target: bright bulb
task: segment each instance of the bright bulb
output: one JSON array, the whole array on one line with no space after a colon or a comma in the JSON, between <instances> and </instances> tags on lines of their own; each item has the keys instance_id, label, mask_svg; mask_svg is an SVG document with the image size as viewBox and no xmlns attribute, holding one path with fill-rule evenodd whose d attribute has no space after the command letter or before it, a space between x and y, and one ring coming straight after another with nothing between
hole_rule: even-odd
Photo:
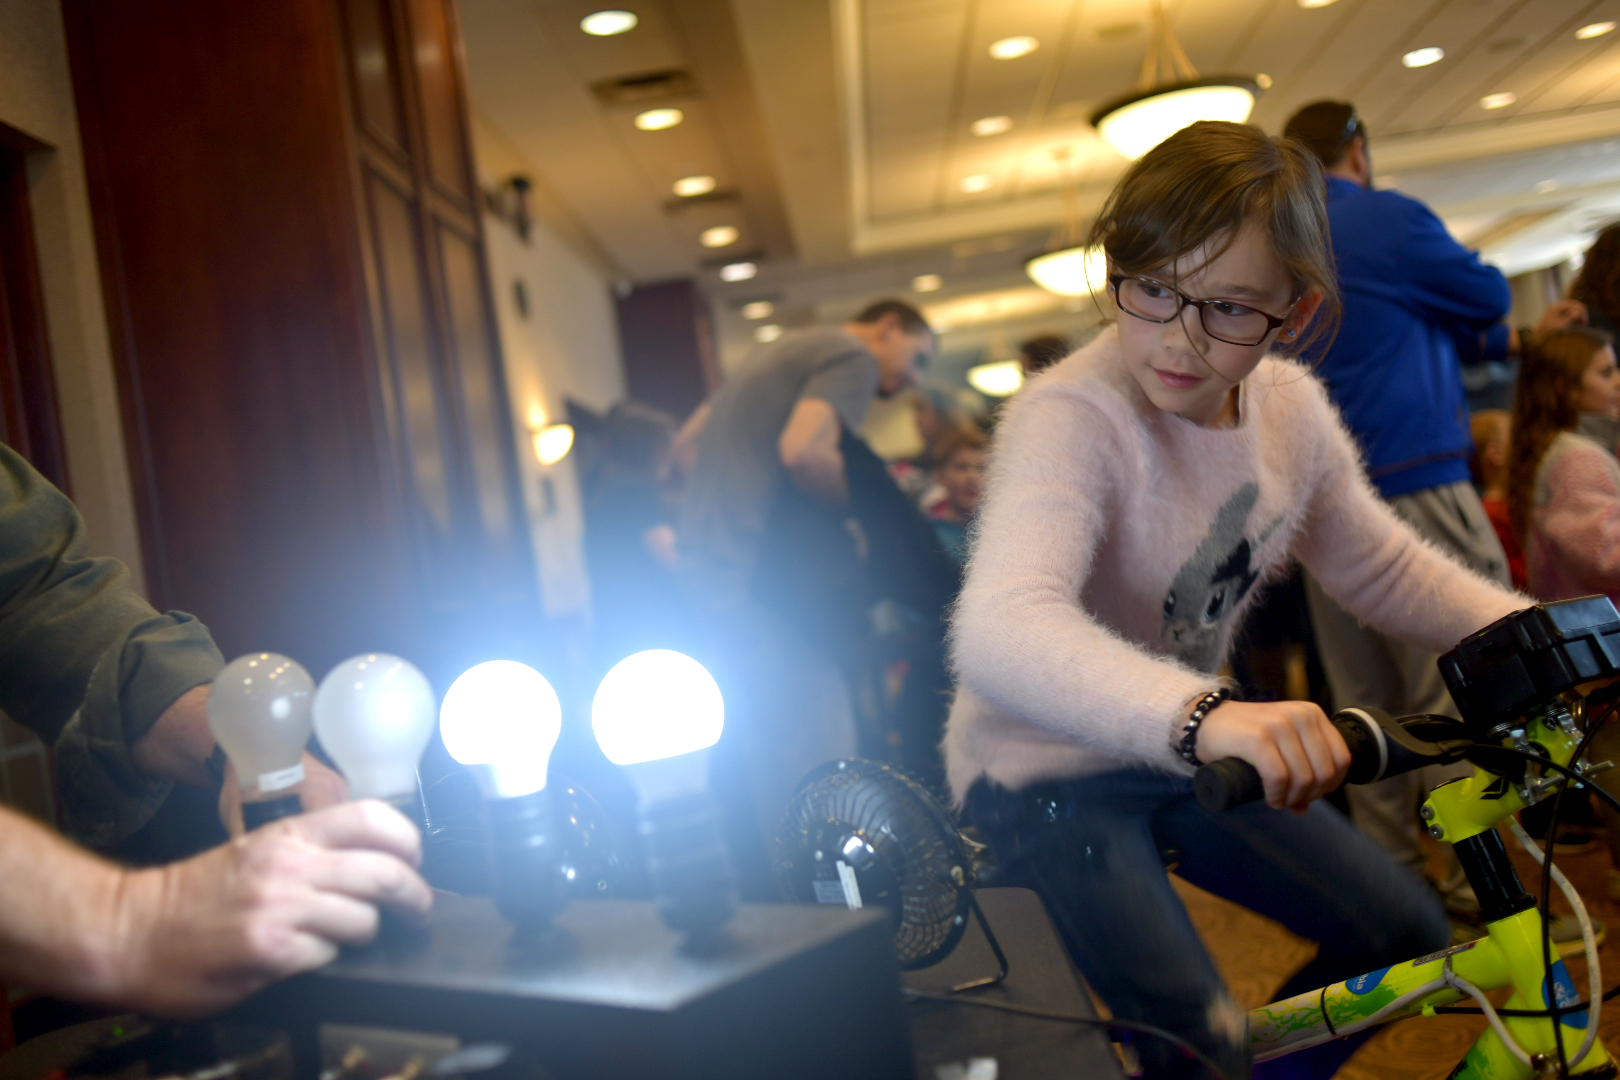
<instances>
[{"instance_id":1,"label":"bright bulb","mask_svg":"<svg viewBox=\"0 0 1620 1080\"><path fill-rule=\"evenodd\" d=\"M1311 9L1329 6L1337 1L1335 0L1298 0L1300 8Z\"/></svg>"},{"instance_id":2,"label":"bright bulb","mask_svg":"<svg viewBox=\"0 0 1620 1080\"><path fill-rule=\"evenodd\" d=\"M930 292L939 290L943 285L942 277L937 274L923 274L913 278L911 283L913 291L920 292Z\"/></svg>"},{"instance_id":3,"label":"bright bulb","mask_svg":"<svg viewBox=\"0 0 1620 1080\"><path fill-rule=\"evenodd\" d=\"M1585 25L1581 27L1574 33L1578 40L1588 40L1608 34L1616 28L1617 23L1613 21L1604 21Z\"/></svg>"},{"instance_id":4,"label":"bright bulb","mask_svg":"<svg viewBox=\"0 0 1620 1080\"><path fill-rule=\"evenodd\" d=\"M549 466L561 461L569 453L576 433L570 424L554 424L543 427L533 434L533 446L537 458L542 465Z\"/></svg>"},{"instance_id":5,"label":"bright bulb","mask_svg":"<svg viewBox=\"0 0 1620 1080\"><path fill-rule=\"evenodd\" d=\"M1492 110L1503 108L1516 102L1518 96L1513 92L1501 92L1482 97L1480 103L1483 109Z\"/></svg>"},{"instance_id":6,"label":"bright bulb","mask_svg":"<svg viewBox=\"0 0 1620 1080\"><path fill-rule=\"evenodd\" d=\"M756 328L754 334L756 341L763 343L773 342L781 337L784 331L782 326L775 324L767 324Z\"/></svg>"},{"instance_id":7,"label":"bright bulb","mask_svg":"<svg viewBox=\"0 0 1620 1080\"><path fill-rule=\"evenodd\" d=\"M1439 47L1424 47L1405 53L1402 57L1402 64L1408 68L1416 68L1431 65L1443 59L1446 53Z\"/></svg>"},{"instance_id":8,"label":"bright bulb","mask_svg":"<svg viewBox=\"0 0 1620 1080\"><path fill-rule=\"evenodd\" d=\"M448 690L441 705L439 724L445 747L454 759L468 767L487 798L514 798L545 789L550 756L561 733L562 711L559 699L549 682L538 672L524 664L501 660L478 664L458 677Z\"/></svg>"},{"instance_id":9,"label":"bright bulb","mask_svg":"<svg viewBox=\"0 0 1620 1080\"><path fill-rule=\"evenodd\" d=\"M1006 132L1013 126L1013 120L1007 116L1002 115L986 117L976 120L969 126L973 135L980 137L987 137Z\"/></svg>"},{"instance_id":10,"label":"bright bulb","mask_svg":"<svg viewBox=\"0 0 1620 1080\"><path fill-rule=\"evenodd\" d=\"M1037 50L1040 44L1034 37L1026 36L1016 36L998 40L989 46L989 52L992 57L998 59L1015 59L1029 54Z\"/></svg>"},{"instance_id":11,"label":"bright bulb","mask_svg":"<svg viewBox=\"0 0 1620 1080\"><path fill-rule=\"evenodd\" d=\"M602 10L586 16L581 20L580 27L585 33L595 36L612 36L626 32L634 28L638 23L638 18L634 13L623 10Z\"/></svg>"},{"instance_id":12,"label":"bright bulb","mask_svg":"<svg viewBox=\"0 0 1620 1080\"><path fill-rule=\"evenodd\" d=\"M664 130L678 125L684 120L684 115L681 110L673 108L660 108L644 111L635 117L634 124L638 129L646 131Z\"/></svg>"},{"instance_id":13,"label":"bright bulb","mask_svg":"<svg viewBox=\"0 0 1620 1080\"><path fill-rule=\"evenodd\" d=\"M745 319L754 320L769 318L774 312L774 304L770 301L756 301L745 304L741 309L741 313Z\"/></svg>"},{"instance_id":14,"label":"bright bulb","mask_svg":"<svg viewBox=\"0 0 1620 1080\"><path fill-rule=\"evenodd\" d=\"M1070 247L1038 256L1026 262L1026 272L1035 283L1047 291L1064 296L1081 296L1104 293L1107 288L1107 258L1101 246L1088 247Z\"/></svg>"},{"instance_id":15,"label":"bright bulb","mask_svg":"<svg viewBox=\"0 0 1620 1080\"><path fill-rule=\"evenodd\" d=\"M426 676L405 660L388 654L375 653L353 657L334 668L321 683L314 697L314 728L321 742L345 775L353 798L403 799L416 790L416 768L434 728L435 696Z\"/></svg>"},{"instance_id":16,"label":"bright bulb","mask_svg":"<svg viewBox=\"0 0 1620 1080\"><path fill-rule=\"evenodd\" d=\"M1125 157L1135 160L1172 135L1197 121L1212 120L1245 123L1256 101L1253 92L1244 85L1217 84L1191 87L1156 94L1132 101L1097 118L1096 125L1103 138Z\"/></svg>"},{"instance_id":17,"label":"bright bulb","mask_svg":"<svg viewBox=\"0 0 1620 1080\"><path fill-rule=\"evenodd\" d=\"M706 228L700 235L699 240L703 247L710 248L717 248L727 246L736 242L740 235L739 231L736 227L728 225Z\"/></svg>"},{"instance_id":18,"label":"bright bulb","mask_svg":"<svg viewBox=\"0 0 1620 1080\"><path fill-rule=\"evenodd\" d=\"M681 197L693 197L707 194L715 190L717 185L714 177L706 175L693 175L676 180L673 185L674 194Z\"/></svg>"},{"instance_id":19,"label":"bright bulb","mask_svg":"<svg viewBox=\"0 0 1620 1080\"><path fill-rule=\"evenodd\" d=\"M960 182L960 189L967 193L978 193L983 192L991 188L994 182L991 176L981 174L975 174L963 178Z\"/></svg>"},{"instance_id":20,"label":"bright bulb","mask_svg":"<svg viewBox=\"0 0 1620 1080\"><path fill-rule=\"evenodd\" d=\"M1008 397L1022 387L1024 377L1020 363L1016 359L978 365L967 372L967 379L974 388L991 397Z\"/></svg>"},{"instance_id":21,"label":"bright bulb","mask_svg":"<svg viewBox=\"0 0 1620 1080\"><path fill-rule=\"evenodd\" d=\"M718 274L722 280L728 282L737 282L751 279L757 275L757 265L752 262L740 262L722 266Z\"/></svg>"},{"instance_id":22,"label":"bright bulb","mask_svg":"<svg viewBox=\"0 0 1620 1080\"><path fill-rule=\"evenodd\" d=\"M637 653L616 664L601 681L592 704L592 729L606 758L624 767L645 804L703 792L707 786L707 751L719 741L724 723L724 703L718 684L700 662L672 650L655 649Z\"/></svg>"},{"instance_id":23,"label":"bright bulb","mask_svg":"<svg viewBox=\"0 0 1620 1080\"><path fill-rule=\"evenodd\" d=\"M207 704L208 726L236 769L243 795L272 795L295 786L305 777L301 759L312 730L311 711L315 683L304 668L287 657L270 653L258 653L241 657L227 665L214 680Z\"/></svg>"}]
</instances>

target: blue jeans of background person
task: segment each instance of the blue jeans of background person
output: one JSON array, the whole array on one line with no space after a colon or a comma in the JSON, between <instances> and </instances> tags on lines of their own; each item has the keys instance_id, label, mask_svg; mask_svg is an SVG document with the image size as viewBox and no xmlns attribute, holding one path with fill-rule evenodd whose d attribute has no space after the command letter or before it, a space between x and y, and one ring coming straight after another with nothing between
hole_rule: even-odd
<instances>
[{"instance_id":1,"label":"blue jeans of background person","mask_svg":"<svg viewBox=\"0 0 1620 1080\"><path fill-rule=\"evenodd\" d=\"M1178 876L1193 884L1275 920L1319 946L1318 954L1275 993L1280 999L1443 948L1449 943L1449 921L1433 893L1334 810L1318 801L1303 816L1255 804L1222 814L1207 814L1193 798L1190 780L1133 770L1033 785L1016 793L981 779L967 795L968 814L996 855L1008 883L1039 893L1079 969L1115 1015L1167 1028L1205 1051L1231 1076L1249 1076L1246 1011L1234 1003L1165 871L1161 850L1173 847L1179 854ZM1256 1070L1262 1076L1330 1077L1363 1039L1351 1037L1280 1059ZM1148 1077L1207 1076L1197 1065L1149 1036L1135 1040Z\"/></svg>"}]
</instances>

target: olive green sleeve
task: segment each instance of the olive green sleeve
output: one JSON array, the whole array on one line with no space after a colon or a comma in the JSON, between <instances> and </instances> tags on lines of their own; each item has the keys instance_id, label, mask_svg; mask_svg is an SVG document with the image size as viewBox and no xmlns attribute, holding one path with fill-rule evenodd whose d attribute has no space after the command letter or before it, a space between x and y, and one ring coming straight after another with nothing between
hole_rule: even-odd
<instances>
[{"instance_id":1,"label":"olive green sleeve","mask_svg":"<svg viewBox=\"0 0 1620 1080\"><path fill-rule=\"evenodd\" d=\"M128 569L116 560L88 556L83 522L70 501L9 448L0 444L0 709L58 748L58 765L70 822L78 799L95 800L109 773L124 775L127 785L141 782L127 752L181 694L212 679L224 662L203 624L183 613L160 614L135 592ZM79 759L84 751L96 760Z\"/></svg>"}]
</instances>

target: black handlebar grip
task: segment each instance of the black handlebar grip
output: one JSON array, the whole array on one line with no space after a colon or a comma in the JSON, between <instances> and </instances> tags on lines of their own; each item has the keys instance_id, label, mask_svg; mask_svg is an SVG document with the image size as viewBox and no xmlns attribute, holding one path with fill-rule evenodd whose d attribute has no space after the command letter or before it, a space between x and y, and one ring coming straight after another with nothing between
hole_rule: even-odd
<instances>
[{"instance_id":1,"label":"black handlebar grip","mask_svg":"<svg viewBox=\"0 0 1620 1080\"><path fill-rule=\"evenodd\" d=\"M1240 758L1230 757L1201 766L1194 774L1194 792L1201 806L1210 813L1224 812L1243 804L1263 799L1265 794L1263 782L1257 770L1248 762Z\"/></svg>"}]
</instances>

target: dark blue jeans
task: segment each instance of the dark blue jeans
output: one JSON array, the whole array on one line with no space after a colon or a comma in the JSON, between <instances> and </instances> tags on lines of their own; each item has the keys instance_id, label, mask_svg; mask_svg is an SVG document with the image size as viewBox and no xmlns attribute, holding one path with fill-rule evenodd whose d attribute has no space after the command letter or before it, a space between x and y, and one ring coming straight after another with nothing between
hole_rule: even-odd
<instances>
[{"instance_id":1,"label":"dark blue jeans","mask_svg":"<svg viewBox=\"0 0 1620 1080\"><path fill-rule=\"evenodd\" d=\"M1207 814L1192 797L1190 780L1134 770L1034 785L1014 793L982 779L968 792L968 814L998 858L1009 884L1039 893L1079 969L1115 1015L1164 1027L1204 1050L1231 1076L1247 1076L1250 1063L1245 1011L1234 1003L1165 872L1161 850L1179 851L1178 876L1199 887L1255 911L1320 944L1318 954L1276 991L1275 998L1286 997L1442 948L1449 942L1449 924L1437 896L1335 811L1318 801L1302 816L1256 804L1218 815ZM1329 1077L1362 1040L1351 1037L1286 1057L1257 1070L1264 1077ZM1144 1036L1136 1041L1148 1077L1194 1077L1208 1074L1162 1042Z\"/></svg>"}]
</instances>

